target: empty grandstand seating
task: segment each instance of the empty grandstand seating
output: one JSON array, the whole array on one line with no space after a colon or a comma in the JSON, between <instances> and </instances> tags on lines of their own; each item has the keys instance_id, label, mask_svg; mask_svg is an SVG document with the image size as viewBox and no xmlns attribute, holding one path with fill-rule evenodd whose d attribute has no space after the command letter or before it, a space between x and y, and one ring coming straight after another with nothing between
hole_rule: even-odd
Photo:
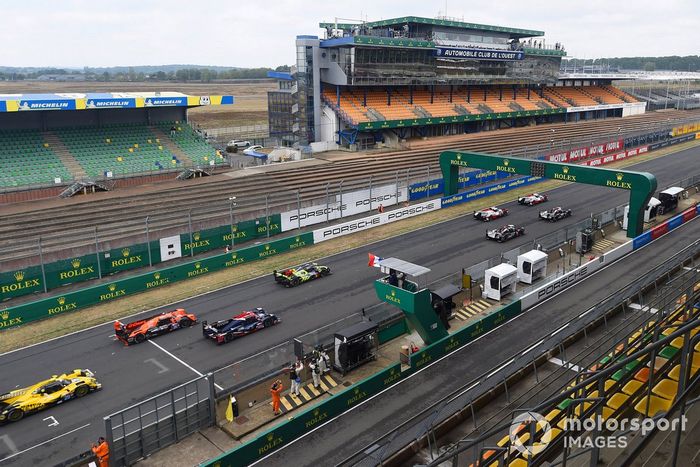
<instances>
[{"instance_id":1,"label":"empty grandstand seating","mask_svg":"<svg viewBox=\"0 0 700 467\"><path fill-rule=\"evenodd\" d=\"M0 132L0 187L13 187L36 184L54 184L56 178L60 178L62 182L70 181L72 177L69 171L37 130L15 130Z\"/></svg>"},{"instance_id":2,"label":"empty grandstand seating","mask_svg":"<svg viewBox=\"0 0 700 467\"><path fill-rule=\"evenodd\" d=\"M437 88L433 93L428 89L414 89L412 95L407 87L396 87L387 92L387 88L343 89L340 95L339 104L335 89L324 89L322 95L323 101L336 111L342 119L353 125L363 122L438 117L447 117L474 114L501 113L604 104L619 104L636 101L631 96L611 86L588 86L584 87L545 87L542 98L538 92L531 90L528 97L528 89L518 89L514 97L512 88L503 88L502 94L497 87L470 87L469 94L464 87L453 87L451 102L449 92L443 88Z\"/></svg>"},{"instance_id":3,"label":"empty grandstand seating","mask_svg":"<svg viewBox=\"0 0 700 467\"><path fill-rule=\"evenodd\" d=\"M185 123L169 122L162 122L158 124L158 128L163 131L164 135L175 143L190 160L194 165L203 166L211 165L212 160L216 163L222 161L222 156L200 136L201 135L189 125ZM170 128L174 126L176 129L175 136L170 136Z\"/></svg>"}]
</instances>

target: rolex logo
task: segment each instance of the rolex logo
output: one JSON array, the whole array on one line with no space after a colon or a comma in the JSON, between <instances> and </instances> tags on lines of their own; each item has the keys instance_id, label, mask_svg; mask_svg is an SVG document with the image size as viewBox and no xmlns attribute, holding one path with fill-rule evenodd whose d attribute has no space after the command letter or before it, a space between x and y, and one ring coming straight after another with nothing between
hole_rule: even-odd
<instances>
[{"instance_id":1,"label":"rolex logo","mask_svg":"<svg viewBox=\"0 0 700 467\"><path fill-rule=\"evenodd\" d=\"M117 287L115 283L108 285L108 290L112 292L116 290Z\"/></svg>"},{"instance_id":2,"label":"rolex logo","mask_svg":"<svg viewBox=\"0 0 700 467\"><path fill-rule=\"evenodd\" d=\"M564 174L568 174L569 170L569 167L565 166L562 170Z\"/></svg>"},{"instance_id":3,"label":"rolex logo","mask_svg":"<svg viewBox=\"0 0 700 467\"><path fill-rule=\"evenodd\" d=\"M461 160L462 156L461 154L457 154L457 160Z\"/></svg>"},{"instance_id":4,"label":"rolex logo","mask_svg":"<svg viewBox=\"0 0 700 467\"><path fill-rule=\"evenodd\" d=\"M121 250L121 252L123 257L129 257L130 253L130 249L129 248L125 248Z\"/></svg>"},{"instance_id":5,"label":"rolex logo","mask_svg":"<svg viewBox=\"0 0 700 467\"><path fill-rule=\"evenodd\" d=\"M395 297L396 293L395 290L392 290L391 293L392 297Z\"/></svg>"},{"instance_id":6,"label":"rolex logo","mask_svg":"<svg viewBox=\"0 0 700 467\"><path fill-rule=\"evenodd\" d=\"M235 252L231 254L231 258L234 260L237 259L237 253Z\"/></svg>"},{"instance_id":7,"label":"rolex logo","mask_svg":"<svg viewBox=\"0 0 700 467\"><path fill-rule=\"evenodd\" d=\"M233 225L232 228L232 230L234 233L237 232L238 228L237 229L237 225Z\"/></svg>"},{"instance_id":8,"label":"rolex logo","mask_svg":"<svg viewBox=\"0 0 700 467\"><path fill-rule=\"evenodd\" d=\"M76 258L71 261L71 263L74 269L75 269L79 268L81 264L81 260Z\"/></svg>"},{"instance_id":9,"label":"rolex logo","mask_svg":"<svg viewBox=\"0 0 700 467\"><path fill-rule=\"evenodd\" d=\"M64 305L66 300L65 297L59 297L57 300L58 304L60 305Z\"/></svg>"},{"instance_id":10,"label":"rolex logo","mask_svg":"<svg viewBox=\"0 0 700 467\"><path fill-rule=\"evenodd\" d=\"M320 415L320 411L317 407L313 412L314 417L318 417L319 413Z\"/></svg>"},{"instance_id":11,"label":"rolex logo","mask_svg":"<svg viewBox=\"0 0 700 467\"><path fill-rule=\"evenodd\" d=\"M194 241L199 241L201 236L200 232L195 232L194 234L193 232L193 237Z\"/></svg>"},{"instance_id":12,"label":"rolex logo","mask_svg":"<svg viewBox=\"0 0 700 467\"><path fill-rule=\"evenodd\" d=\"M504 166L508 166L509 165L509 161L508 159L504 159L503 162Z\"/></svg>"},{"instance_id":13,"label":"rolex logo","mask_svg":"<svg viewBox=\"0 0 700 467\"><path fill-rule=\"evenodd\" d=\"M355 388L354 391L354 392L356 395L360 393L360 389L359 388Z\"/></svg>"},{"instance_id":14,"label":"rolex logo","mask_svg":"<svg viewBox=\"0 0 700 467\"><path fill-rule=\"evenodd\" d=\"M270 249L270 245L268 244L265 245L265 250L269 250Z\"/></svg>"},{"instance_id":15,"label":"rolex logo","mask_svg":"<svg viewBox=\"0 0 700 467\"><path fill-rule=\"evenodd\" d=\"M159 280L161 275L160 272L155 272L154 275L155 280Z\"/></svg>"},{"instance_id":16,"label":"rolex logo","mask_svg":"<svg viewBox=\"0 0 700 467\"><path fill-rule=\"evenodd\" d=\"M195 264L195 268L198 269L201 267L201 263L200 262L196 262Z\"/></svg>"},{"instance_id":17,"label":"rolex logo","mask_svg":"<svg viewBox=\"0 0 700 467\"><path fill-rule=\"evenodd\" d=\"M295 242L299 242L300 240L300 236L296 236L295 238Z\"/></svg>"},{"instance_id":18,"label":"rolex logo","mask_svg":"<svg viewBox=\"0 0 700 467\"><path fill-rule=\"evenodd\" d=\"M3 310L1 314L0 315L1 316L3 320L5 320L9 319L10 314L7 310Z\"/></svg>"},{"instance_id":19,"label":"rolex logo","mask_svg":"<svg viewBox=\"0 0 700 467\"><path fill-rule=\"evenodd\" d=\"M617 173L616 176L617 181L622 181L622 180L624 176L622 173Z\"/></svg>"},{"instance_id":20,"label":"rolex logo","mask_svg":"<svg viewBox=\"0 0 700 467\"><path fill-rule=\"evenodd\" d=\"M24 278L25 274L24 271L16 271L14 274L14 276L17 282L21 282Z\"/></svg>"},{"instance_id":21,"label":"rolex logo","mask_svg":"<svg viewBox=\"0 0 700 467\"><path fill-rule=\"evenodd\" d=\"M274 439L274 435L273 433L269 433L267 436L267 440L270 442Z\"/></svg>"}]
</instances>

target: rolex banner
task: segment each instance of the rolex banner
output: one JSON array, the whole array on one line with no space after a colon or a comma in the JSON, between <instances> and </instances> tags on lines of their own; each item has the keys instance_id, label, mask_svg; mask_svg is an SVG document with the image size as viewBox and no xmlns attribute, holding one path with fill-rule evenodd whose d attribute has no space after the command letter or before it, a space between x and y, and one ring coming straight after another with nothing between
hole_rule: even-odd
<instances>
[{"instance_id":1,"label":"rolex banner","mask_svg":"<svg viewBox=\"0 0 700 467\"><path fill-rule=\"evenodd\" d=\"M0 273L0 302L15 297L44 291L44 286L42 282L42 275L40 266L33 266L8 272Z\"/></svg>"}]
</instances>

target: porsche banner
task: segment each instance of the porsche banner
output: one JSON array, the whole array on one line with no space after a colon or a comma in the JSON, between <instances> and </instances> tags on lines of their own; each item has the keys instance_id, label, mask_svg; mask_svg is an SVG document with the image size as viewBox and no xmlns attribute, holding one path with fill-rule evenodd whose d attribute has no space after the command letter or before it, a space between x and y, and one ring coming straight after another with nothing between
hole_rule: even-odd
<instances>
[{"instance_id":1,"label":"porsche banner","mask_svg":"<svg viewBox=\"0 0 700 467\"><path fill-rule=\"evenodd\" d=\"M378 209L380 205L387 207L397 204L397 193L399 202L407 201L407 192L405 188L397 188L396 184L373 187L371 191L367 189L333 195L329 200L328 204L321 204L288 211L281 214L282 231L287 231L302 227L343 217L347 217Z\"/></svg>"}]
</instances>

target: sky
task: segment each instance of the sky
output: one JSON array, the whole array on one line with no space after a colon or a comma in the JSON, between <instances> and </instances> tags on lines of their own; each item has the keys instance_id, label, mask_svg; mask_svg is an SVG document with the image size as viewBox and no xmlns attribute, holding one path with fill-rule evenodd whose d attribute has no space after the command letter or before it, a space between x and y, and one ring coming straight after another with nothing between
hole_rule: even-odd
<instances>
[{"instance_id":1,"label":"sky","mask_svg":"<svg viewBox=\"0 0 700 467\"><path fill-rule=\"evenodd\" d=\"M294 38L303 34L320 35L319 21L334 21L336 14L351 20L365 19L370 21L405 16L450 16L477 23L525 28L545 31L547 43L562 42L571 57L584 59L629 56L699 55L700 0L498 0L494 1L414 0L389 1L385 0L177 0L162 1L142 0L4 0L2 7L5 28L0 28L0 66L34 66L61 67L188 64L245 67L273 67L294 62Z\"/></svg>"}]
</instances>

